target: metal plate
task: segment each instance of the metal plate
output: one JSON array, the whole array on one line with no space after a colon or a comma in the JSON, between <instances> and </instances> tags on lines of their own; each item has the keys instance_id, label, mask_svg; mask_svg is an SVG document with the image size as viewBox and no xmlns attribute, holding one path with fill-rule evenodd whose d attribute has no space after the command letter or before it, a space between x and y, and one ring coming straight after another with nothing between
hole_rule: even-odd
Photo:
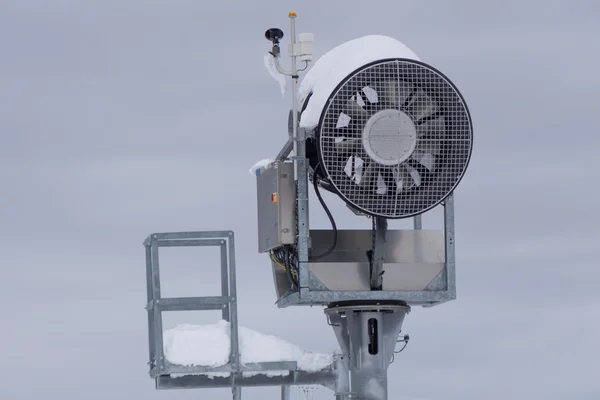
<instances>
[{"instance_id":1,"label":"metal plate","mask_svg":"<svg viewBox=\"0 0 600 400\"><path fill-rule=\"evenodd\" d=\"M383 281L383 290L417 291L426 289L431 282L445 269L444 239L442 231L426 230L393 230L387 232L387 237ZM369 261L366 252L371 249L372 241L371 230L339 230L336 250L317 262L309 263L309 268L315 278L330 291L365 291L370 289ZM322 254L326 249L331 241L332 231L326 230L311 230L311 237L313 244L311 251L317 254Z\"/></svg>"},{"instance_id":2,"label":"metal plate","mask_svg":"<svg viewBox=\"0 0 600 400\"><path fill-rule=\"evenodd\" d=\"M257 178L258 237L258 244L259 252L265 252L285 244L291 244L295 243L296 229L295 207L296 187L293 172L293 163L285 162L278 162L274 168L265 170Z\"/></svg>"}]
</instances>

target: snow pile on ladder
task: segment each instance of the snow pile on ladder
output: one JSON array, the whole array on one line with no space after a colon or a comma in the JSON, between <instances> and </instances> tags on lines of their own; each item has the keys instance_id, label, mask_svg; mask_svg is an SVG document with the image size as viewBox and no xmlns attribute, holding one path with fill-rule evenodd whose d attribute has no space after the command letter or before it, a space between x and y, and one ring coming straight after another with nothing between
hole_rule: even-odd
<instances>
[{"instance_id":1,"label":"snow pile on ladder","mask_svg":"<svg viewBox=\"0 0 600 400\"><path fill-rule=\"evenodd\" d=\"M230 329L229 322L221 320L214 324L200 325L182 324L164 332L164 353L168 362L178 365L187 366L221 367L229 363L230 349ZM285 361L297 361L297 370L307 372L316 372L330 367L334 360L333 354L317 353L304 350L299 347L272 335L267 335L239 325L238 329L239 335L240 359L241 365L253 363ZM265 371L261 372L244 372L244 376L263 374L269 376L281 376L288 375L290 371ZM224 377L229 376L230 372L215 372L203 374L215 377Z\"/></svg>"}]
</instances>

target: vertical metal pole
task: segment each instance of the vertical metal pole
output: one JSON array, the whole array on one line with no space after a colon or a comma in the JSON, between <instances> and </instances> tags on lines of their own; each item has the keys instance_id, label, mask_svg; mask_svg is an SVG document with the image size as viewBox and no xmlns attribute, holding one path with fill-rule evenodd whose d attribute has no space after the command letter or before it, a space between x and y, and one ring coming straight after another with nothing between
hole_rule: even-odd
<instances>
[{"instance_id":1,"label":"vertical metal pole","mask_svg":"<svg viewBox=\"0 0 600 400\"><path fill-rule=\"evenodd\" d=\"M284 386L281 386L281 400L291 400L291 395L290 386L286 385L282 385Z\"/></svg>"},{"instance_id":2,"label":"vertical metal pole","mask_svg":"<svg viewBox=\"0 0 600 400\"><path fill-rule=\"evenodd\" d=\"M414 217L414 229L417 230L421 230L422 228L422 215L418 215Z\"/></svg>"},{"instance_id":3,"label":"vertical metal pole","mask_svg":"<svg viewBox=\"0 0 600 400\"><path fill-rule=\"evenodd\" d=\"M153 280L152 257L151 248L149 244L145 244L146 266L147 299L148 306L154 306L153 289ZM154 326L155 322L154 317L154 309L147 309L148 325L149 354L149 360L150 370L155 366L155 350L154 345L155 341L154 336Z\"/></svg>"},{"instance_id":4,"label":"vertical metal pole","mask_svg":"<svg viewBox=\"0 0 600 400\"><path fill-rule=\"evenodd\" d=\"M351 391L356 394L356 397L363 400L388 400L388 382L387 378L388 358L384 348L383 331L384 331L383 312L361 312L347 315L348 323L352 344L356 357L352 362L350 369ZM373 333L371 327L370 321L375 321L377 328ZM378 348L372 350L371 345L376 344Z\"/></svg>"},{"instance_id":5,"label":"vertical metal pole","mask_svg":"<svg viewBox=\"0 0 600 400\"><path fill-rule=\"evenodd\" d=\"M373 221L374 235L372 243L371 266L371 272L370 282L371 290L382 290L383 272L383 265L385 261L386 246L387 220L384 218L374 218Z\"/></svg>"},{"instance_id":6,"label":"vertical metal pole","mask_svg":"<svg viewBox=\"0 0 600 400\"><path fill-rule=\"evenodd\" d=\"M159 304L161 298L159 264L158 243L156 235L152 235L151 242L151 258L152 280L152 296L154 300L153 314L154 322L154 333L155 355L156 368L159 374L162 374L165 370L165 366L163 340L163 332L162 315Z\"/></svg>"},{"instance_id":7,"label":"vertical metal pole","mask_svg":"<svg viewBox=\"0 0 600 400\"><path fill-rule=\"evenodd\" d=\"M452 192L446 199L444 203L444 220L445 242L446 273L447 275L447 290L451 294L453 299L456 298L456 283L455 260L455 238L454 215L454 195Z\"/></svg>"},{"instance_id":8,"label":"vertical metal pole","mask_svg":"<svg viewBox=\"0 0 600 400\"><path fill-rule=\"evenodd\" d=\"M300 297L303 289L308 290L308 267L310 240L309 235L310 230L309 225L308 196L308 174L306 162L304 142L305 138L305 130L301 128L298 135L303 145L299 150L299 154L296 160L298 167L297 193L298 225L298 233L297 246L298 258Z\"/></svg>"},{"instance_id":9,"label":"vertical metal pole","mask_svg":"<svg viewBox=\"0 0 600 400\"><path fill-rule=\"evenodd\" d=\"M298 75L295 51L296 37L295 21L296 13L289 13L290 23L290 33L293 52L291 56L292 68L292 134L294 150L294 173L297 184L298 233L297 243L300 294L303 288L308 288L308 257L309 245L308 202L308 175L306 159L306 151L305 147L306 133L304 129L298 127L298 116L297 91Z\"/></svg>"},{"instance_id":10,"label":"vertical metal pole","mask_svg":"<svg viewBox=\"0 0 600 400\"><path fill-rule=\"evenodd\" d=\"M336 400L345 400L349 398L350 391L349 372L348 363L349 358L349 354L344 354L343 356L339 356L336 358L335 365L336 378L335 385L335 396Z\"/></svg>"},{"instance_id":11,"label":"vertical metal pole","mask_svg":"<svg viewBox=\"0 0 600 400\"><path fill-rule=\"evenodd\" d=\"M229 295L228 265L227 248L226 241L222 239L220 248L221 266L221 295L225 297ZM226 304L222 311L222 319L231 322L230 313L230 305Z\"/></svg>"},{"instance_id":12,"label":"vertical metal pole","mask_svg":"<svg viewBox=\"0 0 600 400\"><path fill-rule=\"evenodd\" d=\"M235 259L235 252L234 233L229 231L228 247L229 275L229 295L231 299L229 306L230 328L230 343L231 347L230 358L230 363L232 370L238 372L232 372L232 379L235 379L239 372L240 360L239 348L238 327L237 300L236 278ZM232 392L233 400L241 400L241 387L232 387Z\"/></svg>"},{"instance_id":13,"label":"vertical metal pole","mask_svg":"<svg viewBox=\"0 0 600 400\"><path fill-rule=\"evenodd\" d=\"M234 232L229 232L228 248L229 274L229 294L231 298L231 302L229 306L230 310L230 329L231 351L230 357L231 367L236 371L239 367L239 352L238 329L237 300L236 281L235 258Z\"/></svg>"},{"instance_id":14,"label":"vertical metal pole","mask_svg":"<svg viewBox=\"0 0 600 400\"><path fill-rule=\"evenodd\" d=\"M296 62L295 49L296 40L295 27L295 23L296 13L290 11L289 15L290 21L290 32L292 48L291 60L292 68L292 116L292 131L294 155L298 156L298 150L299 144L297 138L298 123L297 108L297 86L298 74ZM297 170L298 165L295 162L294 176L297 180L298 175Z\"/></svg>"},{"instance_id":15,"label":"vertical metal pole","mask_svg":"<svg viewBox=\"0 0 600 400\"><path fill-rule=\"evenodd\" d=\"M337 400L348 398L364 400L388 400L388 380L387 373L397 339L402 327L405 316L411 309L407 306L394 305L396 306L376 306L367 311L357 306L341 306L328 308L324 311L329 315L342 351L349 353L342 355L348 359L336 358L336 364L335 395ZM341 317L341 313L345 314L345 318Z\"/></svg>"}]
</instances>

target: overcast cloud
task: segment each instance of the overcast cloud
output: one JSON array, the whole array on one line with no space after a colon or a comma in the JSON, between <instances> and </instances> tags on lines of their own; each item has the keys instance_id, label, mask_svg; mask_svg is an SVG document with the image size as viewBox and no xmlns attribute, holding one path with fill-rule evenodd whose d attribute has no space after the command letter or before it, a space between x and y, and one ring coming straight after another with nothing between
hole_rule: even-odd
<instances>
[{"instance_id":1,"label":"overcast cloud","mask_svg":"<svg viewBox=\"0 0 600 400\"><path fill-rule=\"evenodd\" d=\"M403 41L425 61L440 69L458 86L470 107L476 136L470 169L456 192L458 300L432 309L415 308L405 321L404 332L411 334L411 342L390 368L390 399L472 400L537 399L600 399L600 300L598 152L600 2L591 1L333 1L273 2L261 1L3 0L0 4L0 293L3 309L0 333L0 398L12 400L58 397L65 399L228 399L229 390L156 392L148 375L143 240L150 232L231 229L236 233L241 323L317 351L331 351L338 346L320 308L277 309L267 257L256 252L255 180L246 171L257 160L275 155L286 139L289 93L283 102L277 85L263 67L263 54L270 49L263 30L277 25L289 33L287 11L298 11L298 30L315 33L315 57L343 42L367 34L385 34ZM215 294L217 256L210 251L165 252L165 295ZM367 228L369 222L353 216L336 197L326 196L340 228ZM216 321L219 313L169 316L164 324ZM245 399L277 398L277 388L244 390ZM313 227L327 228L328 222L320 207L311 208ZM439 227L436 212L424 219L427 227ZM332 398L324 389L318 398Z\"/></svg>"}]
</instances>

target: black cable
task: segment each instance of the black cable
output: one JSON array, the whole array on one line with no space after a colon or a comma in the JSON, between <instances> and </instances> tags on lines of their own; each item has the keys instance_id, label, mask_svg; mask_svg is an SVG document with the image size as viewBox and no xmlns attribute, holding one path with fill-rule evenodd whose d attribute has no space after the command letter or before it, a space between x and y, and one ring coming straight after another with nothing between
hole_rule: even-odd
<instances>
[{"instance_id":1,"label":"black cable","mask_svg":"<svg viewBox=\"0 0 600 400\"><path fill-rule=\"evenodd\" d=\"M403 347L400 350L392 352L395 354L397 354L403 351L406 347L408 343L409 342L405 342Z\"/></svg>"},{"instance_id":2,"label":"black cable","mask_svg":"<svg viewBox=\"0 0 600 400\"><path fill-rule=\"evenodd\" d=\"M281 265L285 271L287 277L292 289L294 289L294 286L298 287L298 281L294 278L289 260L289 255L288 257L289 252L287 248L279 248L272 251L272 254L275 261Z\"/></svg>"},{"instance_id":3,"label":"black cable","mask_svg":"<svg viewBox=\"0 0 600 400\"><path fill-rule=\"evenodd\" d=\"M395 343L404 342L404 346L399 350L397 351L393 350L392 357L390 364L391 364L394 362L395 358L395 354L401 353L406 347L410 338L409 335L405 335L403 339L401 340L397 340L397 342Z\"/></svg>"},{"instance_id":4,"label":"black cable","mask_svg":"<svg viewBox=\"0 0 600 400\"><path fill-rule=\"evenodd\" d=\"M397 354L403 351L406 347L408 343L410 338L409 335L404 335L403 339L401 340L397 340L397 342L395 343L404 342L404 345L400 350L396 351L394 349L393 353L396 354Z\"/></svg>"},{"instance_id":5,"label":"black cable","mask_svg":"<svg viewBox=\"0 0 600 400\"><path fill-rule=\"evenodd\" d=\"M332 228L333 232L333 240L329 248L324 254L317 256L312 257L313 260L317 260L322 258L332 253L337 245L337 227L333 217L330 211L324 201L321 195L318 185L319 174L318 174L320 163L317 163L313 175L313 185L314 189L319 201L327 215L331 223Z\"/></svg>"},{"instance_id":6,"label":"black cable","mask_svg":"<svg viewBox=\"0 0 600 400\"><path fill-rule=\"evenodd\" d=\"M295 252L292 250L286 247L284 251L285 256L285 264L284 264L288 273L288 277L290 280L292 284L292 288L293 290L294 286L297 288L299 287L297 278L294 278L294 274L292 272L292 268L296 269L292 262L292 258Z\"/></svg>"}]
</instances>

